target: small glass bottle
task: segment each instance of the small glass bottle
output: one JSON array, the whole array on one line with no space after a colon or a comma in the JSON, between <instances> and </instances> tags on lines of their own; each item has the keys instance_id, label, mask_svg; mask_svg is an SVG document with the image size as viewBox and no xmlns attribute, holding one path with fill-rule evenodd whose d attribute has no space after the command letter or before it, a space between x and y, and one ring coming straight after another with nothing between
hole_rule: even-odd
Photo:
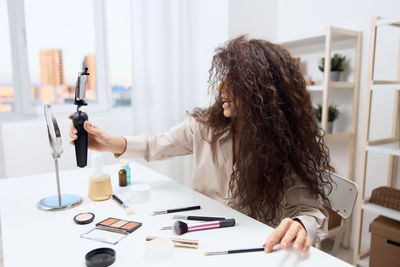
<instances>
[{"instance_id":1,"label":"small glass bottle","mask_svg":"<svg viewBox=\"0 0 400 267\"><path fill-rule=\"evenodd\" d=\"M121 165L121 169L119 171L119 185L120 187L124 187L127 186L127 173L124 167L125 167L123 160L122 159L120 163Z\"/></svg>"},{"instance_id":2,"label":"small glass bottle","mask_svg":"<svg viewBox=\"0 0 400 267\"><path fill-rule=\"evenodd\" d=\"M127 185L130 185L131 183L131 169L129 165L129 162L126 160L124 160L124 168L127 174Z\"/></svg>"}]
</instances>

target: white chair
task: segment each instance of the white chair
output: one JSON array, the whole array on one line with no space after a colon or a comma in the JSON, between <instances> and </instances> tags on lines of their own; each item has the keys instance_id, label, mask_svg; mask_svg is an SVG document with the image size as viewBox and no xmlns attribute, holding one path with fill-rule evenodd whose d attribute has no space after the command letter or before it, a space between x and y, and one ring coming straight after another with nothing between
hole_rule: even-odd
<instances>
[{"instance_id":1,"label":"white chair","mask_svg":"<svg viewBox=\"0 0 400 267\"><path fill-rule=\"evenodd\" d=\"M353 209L357 198L358 190L358 186L353 182L339 175L334 173L330 173L332 180L332 191L329 193L327 188L326 192L330 201L332 210L341 216L341 220L339 230L336 235L334 245L331 254L335 256L336 254L342 239L343 229L345 220L349 218L352 214Z\"/></svg>"}]
</instances>

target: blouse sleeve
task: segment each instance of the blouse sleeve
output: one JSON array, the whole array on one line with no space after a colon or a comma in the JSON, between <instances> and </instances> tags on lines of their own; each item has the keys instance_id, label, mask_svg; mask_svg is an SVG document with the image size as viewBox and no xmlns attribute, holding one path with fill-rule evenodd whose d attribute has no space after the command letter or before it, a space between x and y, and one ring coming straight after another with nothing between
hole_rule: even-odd
<instances>
[{"instance_id":1,"label":"blouse sleeve","mask_svg":"<svg viewBox=\"0 0 400 267\"><path fill-rule=\"evenodd\" d=\"M323 208L322 203L320 196L311 193L308 187L298 182L294 185L288 188L285 194L285 198L286 202L283 212L285 217L288 217L293 219L296 218L300 220L304 226L308 234L314 243L318 242L326 237L328 229L328 215L327 211Z\"/></svg>"},{"instance_id":2,"label":"blouse sleeve","mask_svg":"<svg viewBox=\"0 0 400 267\"><path fill-rule=\"evenodd\" d=\"M125 137L127 144L125 152L119 155L115 155L116 157L127 158L143 158L148 161L166 159L171 157L191 154L193 151L193 126L196 122L193 117L189 117L188 119L164 133L153 135L131 136Z\"/></svg>"}]
</instances>

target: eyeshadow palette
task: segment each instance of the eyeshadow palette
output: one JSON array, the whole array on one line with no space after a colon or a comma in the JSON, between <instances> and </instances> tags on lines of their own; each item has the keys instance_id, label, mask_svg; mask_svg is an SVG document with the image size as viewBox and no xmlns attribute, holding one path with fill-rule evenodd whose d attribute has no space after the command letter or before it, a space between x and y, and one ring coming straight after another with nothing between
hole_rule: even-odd
<instances>
[{"instance_id":1,"label":"eyeshadow palette","mask_svg":"<svg viewBox=\"0 0 400 267\"><path fill-rule=\"evenodd\" d=\"M80 235L83 238L103 242L109 244L115 245L125 237L140 227L141 227L142 223L138 222L131 221L113 218L110 217L96 224L95 228L93 228L87 232Z\"/></svg>"},{"instance_id":2,"label":"eyeshadow palette","mask_svg":"<svg viewBox=\"0 0 400 267\"><path fill-rule=\"evenodd\" d=\"M137 229L143 224L141 223L132 221L124 220L113 218L110 217L96 224L96 227L100 229L124 234L128 234L131 233Z\"/></svg>"}]
</instances>

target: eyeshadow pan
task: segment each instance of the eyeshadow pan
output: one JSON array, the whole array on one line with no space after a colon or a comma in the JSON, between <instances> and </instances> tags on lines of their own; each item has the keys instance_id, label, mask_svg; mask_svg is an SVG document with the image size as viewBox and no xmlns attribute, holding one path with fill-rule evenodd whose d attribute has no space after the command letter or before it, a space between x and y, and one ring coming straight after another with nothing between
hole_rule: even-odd
<instances>
[{"instance_id":1,"label":"eyeshadow pan","mask_svg":"<svg viewBox=\"0 0 400 267\"><path fill-rule=\"evenodd\" d=\"M111 225L109 225L109 226L117 228L119 228L124 225L127 224L127 221L120 220L116 222Z\"/></svg>"},{"instance_id":2,"label":"eyeshadow pan","mask_svg":"<svg viewBox=\"0 0 400 267\"><path fill-rule=\"evenodd\" d=\"M113 218L109 218L105 220L99 223L99 224L108 226L118 221L118 220Z\"/></svg>"},{"instance_id":3,"label":"eyeshadow pan","mask_svg":"<svg viewBox=\"0 0 400 267\"><path fill-rule=\"evenodd\" d=\"M130 222L121 227L123 229L124 229L128 230L137 226L139 224L135 222Z\"/></svg>"}]
</instances>

